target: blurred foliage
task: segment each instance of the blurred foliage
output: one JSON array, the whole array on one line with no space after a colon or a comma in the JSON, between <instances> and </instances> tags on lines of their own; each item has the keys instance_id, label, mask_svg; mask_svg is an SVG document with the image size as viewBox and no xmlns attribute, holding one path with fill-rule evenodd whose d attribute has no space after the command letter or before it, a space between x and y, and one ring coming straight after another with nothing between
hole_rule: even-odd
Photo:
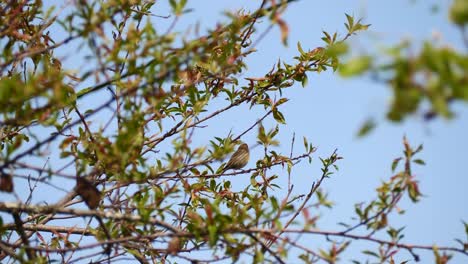
<instances>
[{"instance_id":1,"label":"blurred foliage","mask_svg":"<svg viewBox=\"0 0 468 264\"><path fill-rule=\"evenodd\" d=\"M452 105L456 102L466 102L468 98L468 56L466 52L468 48L468 34L466 30L468 22L468 1L454 0L450 8L450 19L460 31L465 41L465 49L457 50L452 44L439 44L434 40L427 40L420 45L407 40L402 41L398 44L391 46L375 54L366 53L352 56L348 55L346 61L341 64L338 72L344 77L351 77L367 75L376 81L387 85L392 91L391 103L387 112L387 119L394 122L401 122L407 117L414 114L422 116L426 120L430 120L436 117L452 118L454 114ZM366 130L367 124L364 124L359 133L361 135L363 130L370 131Z\"/></svg>"},{"instance_id":2,"label":"blurred foliage","mask_svg":"<svg viewBox=\"0 0 468 264\"><path fill-rule=\"evenodd\" d=\"M451 21L459 26L464 27L468 24L468 2L463 0L454 0L450 9L450 14L449 14Z\"/></svg>"}]
</instances>

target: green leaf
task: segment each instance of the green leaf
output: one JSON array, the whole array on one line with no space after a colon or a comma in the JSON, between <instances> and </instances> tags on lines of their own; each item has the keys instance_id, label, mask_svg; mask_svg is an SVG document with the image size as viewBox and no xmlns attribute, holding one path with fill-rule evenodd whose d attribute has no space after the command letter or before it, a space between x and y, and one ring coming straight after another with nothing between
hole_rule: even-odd
<instances>
[{"instance_id":1,"label":"green leaf","mask_svg":"<svg viewBox=\"0 0 468 264\"><path fill-rule=\"evenodd\" d=\"M275 107L276 107L282 104L287 102L288 101L290 100L286 98L282 98L280 99L275 103Z\"/></svg>"},{"instance_id":2,"label":"green leaf","mask_svg":"<svg viewBox=\"0 0 468 264\"><path fill-rule=\"evenodd\" d=\"M346 62L343 63L339 65L338 70L339 74L344 77L349 77L362 74L363 73L371 68L372 64L372 57L368 56L361 56L359 57L355 57Z\"/></svg>"},{"instance_id":3,"label":"green leaf","mask_svg":"<svg viewBox=\"0 0 468 264\"><path fill-rule=\"evenodd\" d=\"M415 151L414 150L413 155L423 150L423 145L421 145L423 144L419 145Z\"/></svg>"},{"instance_id":4,"label":"green leaf","mask_svg":"<svg viewBox=\"0 0 468 264\"><path fill-rule=\"evenodd\" d=\"M349 30L347 31L351 31L351 30L354 26L354 18L351 16L345 13L347 19L347 23L345 23L345 27Z\"/></svg>"},{"instance_id":5,"label":"green leaf","mask_svg":"<svg viewBox=\"0 0 468 264\"><path fill-rule=\"evenodd\" d=\"M266 135L265 129L263 125L262 124L261 122L258 127L259 128L258 130L258 134L257 136L259 143L264 144L268 142L268 137Z\"/></svg>"},{"instance_id":6,"label":"green leaf","mask_svg":"<svg viewBox=\"0 0 468 264\"><path fill-rule=\"evenodd\" d=\"M361 127L358 132L357 135L358 138L363 137L372 131L376 126L376 124L374 120L372 119L368 119Z\"/></svg>"},{"instance_id":7,"label":"green leaf","mask_svg":"<svg viewBox=\"0 0 468 264\"><path fill-rule=\"evenodd\" d=\"M305 54L304 50L303 50L301 45L300 42L297 42L297 46L298 50L301 54L301 55Z\"/></svg>"},{"instance_id":8,"label":"green leaf","mask_svg":"<svg viewBox=\"0 0 468 264\"><path fill-rule=\"evenodd\" d=\"M211 179L210 182L210 190L215 191L216 187L216 181L213 179Z\"/></svg>"},{"instance_id":9,"label":"green leaf","mask_svg":"<svg viewBox=\"0 0 468 264\"><path fill-rule=\"evenodd\" d=\"M367 255L374 256L374 257L379 258L379 255L376 253L369 250L365 250L361 252Z\"/></svg>"},{"instance_id":10,"label":"green leaf","mask_svg":"<svg viewBox=\"0 0 468 264\"><path fill-rule=\"evenodd\" d=\"M208 225L209 240L209 244L212 246L216 245L217 239L218 241L217 227L214 225L210 225L209 227Z\"/></svg>"},{"instance_id":11,"label":"green leaf","mask_svg":"<svg viewBox=\"0 0 468 264\"><path fill-rule=\"evenodd\" d=\"M322 31L325 36L325 37L320 38L325 42L330 45L333 44L331 40L331 38L329 34L325 31Z\"/></svg>"},{"instance_id":12,"label":"green leaf","mask_svg":"<svg viewBox=\"0 0 468 264\"><path fill-rule=\"evenodd\" d=\"M303 87L307 86L308 82L308 78L306 74L304 74L304 75L301 82L302 87Z\"/></svg>"},{"instance_id":13,"label":"green leaf","mask_svg":"<svg viewBox=\"0 0 468 264\"><path fill-rule=\"evenodd\" d=\"M271 197L270 198L273 210L276 211L278 210L279 206L277 199L273 196Z\"/></svg>"},{"instance_id":14,"label":"green leaf","mask_svg":"<svg viewBox=\"0 0 468 264\"><path fill-rule=\"evenodd\" d=\"M416 159L412 161L415 163L421 165L426 165L424 161L420 159Z\"/></svg>"},{"instance_id":15,"label":"green leaf","mask_svg":"<svg viewBox=\"0 0 468 264\"><path fill-rule=\"evenodd\" d=\"M364 30L366 30L372 25L370 24L366 24L366 25L359 23L353 28L353 32Z\"/></svg>"},{"instance_id":16,"label":"green leaf","mask_svg":"<svg viewBox=\"0 0 468 264\"><path fill-rule=\"evenodd\" d=\"M175 11L177 4L175 0L169 0L170 5Z\"/></svg>"},{"instance_id":17,"label":"green leaf","mask_svg":"<svg viewBox=\"0 0 468 264\"><path fill-rule=\"evenodd\" d=\"M397 167L399 162L402 158L401 157L399 158L394 159L393 163L392 161L392 167L391 165L392 172L394 172L396 168Z\"/></svg>"},{"instance_id":18,"label":"green leaf","mask_svg":"<svg viewBox=\"0 0 468 264\"><path fill-rule=\"evenodd\" d=\"M335 63L338 62L338 56L342 55L347 53L349 48L347 44L344 42L336 42L338 43L333 43L328 46L325 52L326 56L330 57L335 60Z\"/></svg>"},{"instance_id":19,"label":"green leaf","mask_svg":"<svg viewBox=\"0 0 468 264\"><path fill-rule=\"evenodd\" d=\"M279 132L279 128L277 124L274 129L271 130L268 134L270 138L274 138L278 133Z\"/></svg>"},{"instance_id":20,"label":"green leaf","mask_svg":"<svg viewBox=\"0 0 468 264\"><path fill-rule=\"evenodd\" d=\"M450 12L449 15L451 20L456 24L460 26L466 25L468 22L468 2L465 0L454 0L453 3L450 8Z\"/></svg>"}]
</instances>

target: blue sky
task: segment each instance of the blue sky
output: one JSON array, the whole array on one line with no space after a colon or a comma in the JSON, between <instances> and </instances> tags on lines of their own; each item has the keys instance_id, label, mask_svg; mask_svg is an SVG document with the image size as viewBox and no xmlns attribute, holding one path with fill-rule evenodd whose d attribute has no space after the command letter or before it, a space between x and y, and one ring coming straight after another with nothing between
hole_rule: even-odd
<instances>
[{"instance_id":1,"label":"blue sky","mask_svg":"<svg viewBox=\"0 0 468 264\"><path fill-rule=\"evenodd\" d=\"M325 157L337 148L340 155L345 158L339 162L340 171L324 183L323 188L328 191L336 206L334 210L321 212L323 218L320 224L326 229L335 229L338 222L349 222L354 210L354 204L363 201L368 201L375 197L375 187L392 175L390 167L393 159L402 155L402 139L405 134L413 147L424 143L424 150L420 157L426 161L427 166L414 166L414 172L421 183L420 187L425 197L416 205L403 201L401 208L407 210L405 215L393 218L396 227L406 226L405 242L429 245L436 243L443 245L455 245L453 238L464 238L462 220L468 221L468 210L466 210L468 178L464 166L468 156L468 141L464 135L468 127L468 109L465 104L458 103L453 106L457 115L453 120L436 119L426 123L417 116L408 117L403 123L396 124L385 121L385 113L390 101L390 89L367 78L343 79L331 72L319 74L309 74L309 84L304 90L299 86L286 91L284 96L291 100L281 108L288 124L281 126L279 138L282 143L278 150L288 153L293 132L296 136L296 153L302 151L302 136L306 137L318 148L313 165L301 164L293 171L293 179L297 193L307 192L311 183L320 175L318 156ZM275 28L257 47L258 51L246 60L249 69L242 77L260 77L269 71L278 58L290 63L297 52L295 44L299 41L304 49L312 49L322 45L322 31L345 33L345 13L364 19L364 23L372 24L370 30L350 39L350 43L358 50L366 50L397 42L403 38L408 38L416 42L431 38L434 32L439 32L443 40L455 47L462 48L461 36L458 31L448 23L447 15L448 1L318 1L303 0L290 6L284 17L290 27L289 48L281 45L279 29ZM254 10L261 1L219 1L197 0L187 4L195 11L181 18L175 29L182 30L198 21L202 30L213 27L217 21L223 21L222 11L238 9ZM197 136L194 144L204 145L215 135L227 135L231 129L235 134L241 132L264 114L260 109L249 110L245 107L240 107L215 120L208 132ZM357 139L355 135L360 126L370 116L379 121L379 127L366 138ZM168 4L162 1L153 8L154 14L169 15ZM163 31L172 20L153 18L155 27ZM249 181L248 177L232 179L234 188L242 189ZM242 139L252 146L256 143L256 134L254 130ZM254 148L249 166L254 166L254 156L261 157L261 148ZM268 119L263 123L267 129L275 125L274 120ZM467 257L458 257L451 263L462 263ZM357 251L352 251L346 256L360 258ZM409 254L403 253L399 262L411 258ZM101 98L95 97L85 104L94 104ZM438 12L432 13L433 4L439 4ZM61 50L62 54L73 54L74 50ZM313 243L316 237L308 237L306 243ZM82 108L92 108L81 102ZM284 172L279 176L287 177Z\"/></svg>"}]
</instances>

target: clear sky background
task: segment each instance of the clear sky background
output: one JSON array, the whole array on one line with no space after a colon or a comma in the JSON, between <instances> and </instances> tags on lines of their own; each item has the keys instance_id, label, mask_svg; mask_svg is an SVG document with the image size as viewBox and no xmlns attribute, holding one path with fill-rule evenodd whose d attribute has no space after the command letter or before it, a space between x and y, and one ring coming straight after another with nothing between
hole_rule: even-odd
<instances>
[{"instance_id":1,"label":"clear sky background","mask_svg":"<svg viewBox=\"0 0 468 264\"><path fill-rule=\"evenodd\" d=\"M375 189L381 182L392 176L391 165L393 159L402 155L402 139L405 134L413 147L424 143L424 149L420 157L426 161L426 166L414 166L413 171L421 183L420 188L425 197L416 205L405 200L401 205L407 211L405 215L390 218L396 228L406 226L404 242L428 245L435 243L442 245L455 246L454 238L464 238L463 220L468 221L467 193L468 179L465 169L468 158L468 141L465 135L468 127L468 104L453 104L456 114L455 119L449 121L438 118L430 122L425 122L418 116L409 117L402 123L396 124L385 121L385 112L388 108L391 94L389 88L365 78L344 79L329 71L319 74L309 74L309 85L304 89L299 85L285 91L284 96L291 100L281 108L288 125L282 125L279 137L281 144L279 150L289 154L292 135L296 135L296 154L303 152L302 137L307 137L318 149L311 166L303 162L293 170L293 181L297 193L306 193L320 174L320 163L317 156L326 157L336 149L344 159L339 162L340 171L322 184L335 204L334 209L320 212L324 217L319 223L321 227L331 230L336 229L338 222L356 223L349 220L354 213L354 203L372 200L376 196ZM363 19L364 24L372 24L369 30L351 38L349 43L358 51L374 49L380 45L392 45L404 38L408 38L416 42L426 39L430 40L435 32L441 35L442 41L463 49L461 36L457 29L449 24L447 10L452 1L352 1L348 0L322 1L304 0L291 5L283 17L290 27L289 48L281 45L279 29L275 28L257 47L258 51L246 60L249 69L242 77L262 77L280 59L290 63L297 54L296 43L300 42L305 50L325 45L321 40L322 30L344 34L345 13ZM221 11L238 9L255 10L261 1L193 0L187 6L195 10L178 21L175 30L182 31L196 22L201 22L201 34L219 21L225 21ZM259 108L240 107L215 120L195 138L194 144L206 145L214 135L226 136L231 129L236 136L265 113ZM369 135L361 139L355 137L360 126L370 116L379 121L379 127ZM159 1L151 10L156 14L165 16L171 12L166 1ZM153 18L155 28L162 33L173 20ZM234 188L243 189L249 182L248 178L232 178ZM255 129L242 139L253 147L256 141ZM79 104L85 110L103 98L95 97ZM254 147L249 167L255 166L253 160L261 158L262 150ZM347 257L361 259L365 258L356 249L347 253ZM72 58L74 50L70 48L56 52ZM318 237L306 237L305 244L317 245ZM276 124L274 120L268 119L263 123L267 129ZM462 256L455 259L452 263L466 263L468 259ZM426 252L422 264L432 260L432 253ZM411 256L405 253L398 261L412 260ZM64 67L73 68L74 61L69 61ZM433 12L433 5L438 5L438 12ZM280 176L284 180L288 176L283 172ZM263 21L264 27L268 26L268 21ZM58 40L62 38L58 32Z\"/></svg>"}]
</instances>

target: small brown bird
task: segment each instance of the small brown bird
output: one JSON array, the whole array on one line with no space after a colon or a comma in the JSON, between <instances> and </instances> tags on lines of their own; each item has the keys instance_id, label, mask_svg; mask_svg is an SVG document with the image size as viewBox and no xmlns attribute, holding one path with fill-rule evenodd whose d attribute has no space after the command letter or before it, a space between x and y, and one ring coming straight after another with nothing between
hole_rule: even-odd
<instances>
[{"instance_id":1,"label":"small brown bird","mask_svg":"<svg viewBox=\"0 0 468 264\"><path fill-rule=\"evenodd\" d=\"M232 156L225 166L223 170L223 173L228 170L231 169L240 169L246 166L249 160L249 148L247 144L243 143L244 144L241 144L237 150Z\"/></svg>"}]
</instances>

